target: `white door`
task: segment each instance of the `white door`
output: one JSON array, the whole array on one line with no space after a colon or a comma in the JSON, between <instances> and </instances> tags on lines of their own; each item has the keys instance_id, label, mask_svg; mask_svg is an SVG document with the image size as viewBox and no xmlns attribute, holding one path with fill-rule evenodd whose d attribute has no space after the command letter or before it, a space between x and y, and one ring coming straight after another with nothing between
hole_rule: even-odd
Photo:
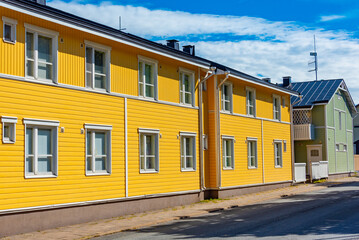
<instances>
[{"instance_id":1,"label":"white door","mask_svg":"<svg viewBox=\"0 0 359 240\"><path fill-rule=\"evenodd\" d=\"M318 162L323 161L322 156L322 145L307 145L307 172L309 173L311 181L313 177L319 174L319 166L317 167L312 167L312 163L314 162Z\"/></svg>"}]
</instances>

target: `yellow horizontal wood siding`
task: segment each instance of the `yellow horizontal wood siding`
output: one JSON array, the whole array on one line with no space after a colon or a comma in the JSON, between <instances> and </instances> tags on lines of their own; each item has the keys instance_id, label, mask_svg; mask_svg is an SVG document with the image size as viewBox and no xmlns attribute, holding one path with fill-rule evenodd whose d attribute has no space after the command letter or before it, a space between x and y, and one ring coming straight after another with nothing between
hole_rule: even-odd
<instances>
[{"instance_id":1,"label":"yellow horizontal wood siding","mask_svg":"<svg viewBox=\"0 0 359 240\"><path fill-rule=\"evenodd\" d=\"M246 118L245 117L233 116L225 114L221 114L221 135L227 135L235 137L234 150L234 170L223 170L223 159L221 159L222 179L222 187L236 186L241 185L255 184L262 183L262 151L261 128L261 120ZM246 143L247 137L253 138L257 138L258 169L248 169L248 158L247 141ZM221 150L223 154L223 149L221 146Z\"/></svg>"},{"instance_id":2,"label":"yellow horizontal wood siding","mask_svg":"<svg viewBox=\"0 0 359 240\"><path fill-rule=\"evenodd\" d=\"M285 124L266 121L263 121L264 150L265 166L265 183L273 182L288 181L292 180L292 157L291 138L291 134L290 130L291 126L289 124ZM274 140L282 140L283 168L275 168L274 145ZM284 152L283 145L283 140L285 140L287 145L286 153Z\"/></svg>"},{"instance_id":3,"label":"yellow horizontal wood siding","mask_svg":"<svg viewBox=\"0 0 359 240\"><path fill-rule=\"evenodd\" d=\"M199 146L198 123L198 110L179 107L175 107L167 105L128 99L128 145L129 151L128 155L129 163L129 196L133 196L146 195L160 193L176 192L192 190L197 190L200 188L199 183ZM138 128L153 129L160 130L159 147L159 173L140 173L139 146L139 135ZM190 132L197 133L196 140L196 171L185 172L181 172L180 144L180 132Z\"/></svg>"},{"instance_id":4,"label":"yellow horizontal wood siding","mask_svg":"<svg viewBox=\"0 0 359 240\"><path fill-rule=\"evenodd\" d=\"M0 116L18 117L16 128L16 144L0 144L0 210L58 204L96 200L125 197L124 170L124 99L116 97L111 97L100 94L90 93L11 80L0 79ZM58 178L24 179L24 138L25 132L23 118L31 118L43 120L56 120L60 122L60 127L65 129L65 133L58 132ZM80 134L85 123L109 125L113 126L112 135L112 174L108 176L85 176L85 134Z\"/></svg>"}]
</instances>

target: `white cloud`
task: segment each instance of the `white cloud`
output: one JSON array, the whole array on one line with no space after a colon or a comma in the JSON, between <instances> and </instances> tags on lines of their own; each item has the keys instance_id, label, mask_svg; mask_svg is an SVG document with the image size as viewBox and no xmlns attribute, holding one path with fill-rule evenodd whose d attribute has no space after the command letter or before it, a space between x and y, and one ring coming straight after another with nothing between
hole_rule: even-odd
<instances>
[{"instance_id":1,"label":"white cloud","mask_svg":"<svg viewBox=\"0 0 359 240\"><path fill-rule=\"evenodd\" d=\"M345 18L347 17L343 15L329 15L327 16L321 16L320 21L323 22L331 21Z\"/></svg>"},{"instance_id":2,"label":"white cloud","mask_svg":"<svg viewBox=\"0 0 359 240\"><path fill-rule=\"evenodd\" d=\"M77 1L67 3L60 0L53 0L49 5L113 27L118 28L118 16L122 16L123 27L127 28L127 32L147 38L158 37L165 39L175 37L192 35L201 36L215 36L219 34L230 35L228 40L224 39L212 41L210 37L198 41L186 42L182 44L195 44L197 55L210 59L252 75L260 74L266 77L270 77L278 82L282 76L291 75L294 81L314 80L314 73L308 73L309 52L313 50L313 35L316 34L319 63L319 79L344 78L355 101L359 103L359 81L357 81L359 74L358 58L359 54L359 40L352 38L351 33L343 31L329 31L322 29L315 29L302 26L294 22L274 22L259 18L243 16L226 16L202 14L194 14L176 11L152 10L142 7L138 7L117 5L107 2L99 5L87 4ZM247 36L251 36L256 40L242 40Z\"/></svg>"}]
</instances>

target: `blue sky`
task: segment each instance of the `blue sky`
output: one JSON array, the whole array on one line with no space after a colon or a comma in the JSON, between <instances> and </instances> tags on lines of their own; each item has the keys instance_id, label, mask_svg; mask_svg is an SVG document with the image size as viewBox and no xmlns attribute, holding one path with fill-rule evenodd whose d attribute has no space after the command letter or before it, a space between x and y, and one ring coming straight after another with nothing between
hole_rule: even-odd
<instances>
[{"instance_id":1,"label":"blue sky","mask_svg":"<svg viewBox=\"0 0 359 240\"><path fill-rule=\"evenodd\" d=\"M118 16L121 15L127 32L155 41L164 43L166 39L176 38L183 44L196 44L196 53L201 56L224 64L255 76L271 77L274 82L279 82L282 76L291 75L294 81L306 81L314 79L314 73L308 73L309 52L313 49L312 39L314 34L317 38L319 62L319 79L344 78L355 101L359 103L359 0L275 0L199 1L188 0L176 1L161 0L155 1L134 0L112 1L78 0L48 0L49 5L113 27L118 28Z\"/></svg>"}]
</instances>

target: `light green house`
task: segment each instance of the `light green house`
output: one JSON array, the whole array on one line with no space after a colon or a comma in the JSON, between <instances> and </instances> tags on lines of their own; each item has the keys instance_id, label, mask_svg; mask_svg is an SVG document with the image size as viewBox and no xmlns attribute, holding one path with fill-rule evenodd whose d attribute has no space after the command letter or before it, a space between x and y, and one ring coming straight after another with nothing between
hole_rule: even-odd
<instances>
[{"instance_id":1,"label":"light green house","mask_svg":"<svg viewBox=\"0 0 359 240\"><path fill-rule=\"evenodd\" d=\"M287 81L287 87L298 92L302 95L301 99L296 97L292 98L293 110L293 124L295 159L295 163L306 163L307 169L307 175L315 175L313 166L319 166L319 163L325 165L325 171L330 175L348 174L354 171L353 127L353 118L357 112L353 101L346 85L343 79L327 80L292 83Z\"/></svg>"}]
</instances>

